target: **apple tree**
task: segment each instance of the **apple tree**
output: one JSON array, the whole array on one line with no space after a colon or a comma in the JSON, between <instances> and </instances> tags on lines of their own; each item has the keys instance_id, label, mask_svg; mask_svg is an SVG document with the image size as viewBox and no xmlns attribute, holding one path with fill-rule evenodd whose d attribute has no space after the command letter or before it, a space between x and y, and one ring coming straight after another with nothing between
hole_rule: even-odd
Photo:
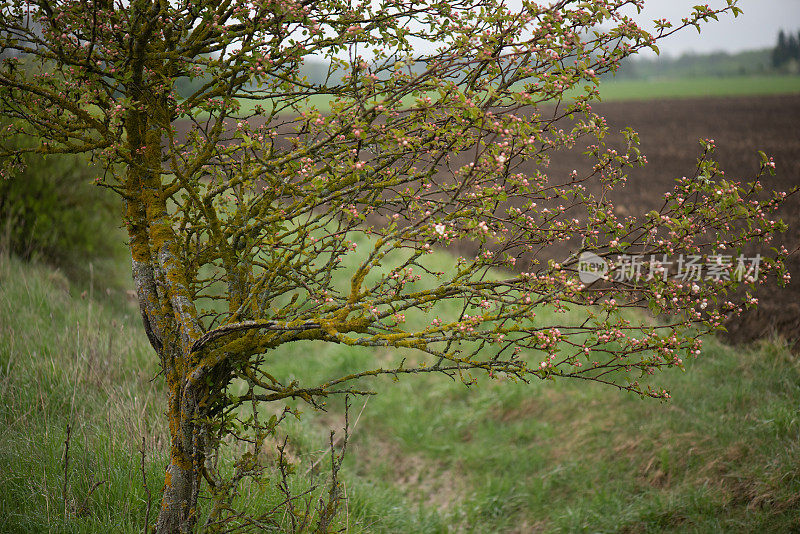
<instances>
[{"instance_id":1,"label":"apple tree","mask_svg":"<svg viewBox=\"0 0 800 534\"><path fill-rule=\"evenodd\" d=\"M614 72L621 61L676 31L739 11L734 0L718 10L699 5L678 24L658 20L655 31L642 30L629 16L643 8L640 0L562 0L545 4L491 0L314 0L13 0L0 2L0 111L7 121L0 138L3 179L13 179L26 154L83 153L106 169L95 181L120 195L142 321L168 390L166 405L171 444L156 532L189 532L239 517L229 504L239 482L258 471L258 452L281 419L267 416L257 405L299 400L319 408L331 396L368 394L363 385L368 377L440 373L469 383L480 374L519 380L580 378L660 399L669 395L643 378L700 352L700 335L718 328L725 316L750 302L722 297L740 284L757 283L781 267L780 256L762 259L759 268L727 261L713 283L697 283L677 275L672 259L680 253L706 259L716 250L734 251L754 239L763 240L782 227L769 216L782 195L764 196L757 181L741 182L723 177L707 143L697 167L678 180L659 210L622 217L614 210L606 194L624 182L628 168L645 163L634 132L626 130L622 150L607 143L608 126L592 109L602 75ZM274 375L270 362L281 357L281 345L315 340L367 349L377 347L415 351L421 356L411 364L401 358L312 384ZM585 146L590 172L564 175L548 172L553 151ZM473 248L444 271L430 268L433 251L467 241ZM335 479L310 528L328 532L340 493ZM248 444L232 471L220 468L221 450L234 442ZM587 282L578 271L587 256L608 268ZM539 320L547 310L581 315L581 321ZM651 318L635 321L626 308L650 308ZM574 242L573 252L558 258L554 246ZM7 141L21 136L39 140L20 148ZM211 496L208 506L198 505L202 493Z\"/></svg>"}]
</instances>

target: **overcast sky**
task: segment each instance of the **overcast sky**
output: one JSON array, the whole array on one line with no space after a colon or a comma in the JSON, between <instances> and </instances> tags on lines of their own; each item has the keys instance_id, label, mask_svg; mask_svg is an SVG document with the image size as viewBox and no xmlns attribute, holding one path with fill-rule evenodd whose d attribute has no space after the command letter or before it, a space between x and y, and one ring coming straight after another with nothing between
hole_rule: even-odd
<instances>
[{"instance_id":1,"label":"overcast sky","mask_svg":"<svg viewBox=\"0 0 800 534\"><path fill-rule=\"evenodd\" d=\"M779 29L783 29L795 33L800 29L800 0L740 0L738 5L743 11L736 20L730 15L720 18L719 22L710 21L699 35L695 29L687 29L660 43L661 53L676 56L686 52L701 52L723 51L732 52L774 46ZM691 12L693 4L708 3L711 8L726 6L726 0L645 0L645 10L634 18L647 29L652 29L646 23L652 19L665 18L676 22Z\"/></svg>"}]
</instances>

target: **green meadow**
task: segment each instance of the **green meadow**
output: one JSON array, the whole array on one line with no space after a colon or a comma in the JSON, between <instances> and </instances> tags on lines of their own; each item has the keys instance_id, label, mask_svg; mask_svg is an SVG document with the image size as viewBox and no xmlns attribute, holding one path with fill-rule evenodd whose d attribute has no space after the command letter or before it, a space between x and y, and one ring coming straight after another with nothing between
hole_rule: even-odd
<instances>
[{"instance_id":1,"label":"green meadow","mask_svg":"<svg viewBox=\"0 0 800 534\"><path fill-rule=\"evenodd\" d=\"M350 416L352 436L342 474L348 501L339 519L342 532L788 532L796 528L800 491L800 362L776 339L751 347L728 347L711 338L699 359L688 363L686 372L675 370L656 377L671 388L673 399L665 404L590 384L546 381L529 384L483 380L470 387L441 376L373 380L367 384L379 395L353 401ZM124 287L98 280L75 284L57 270L3 255L0 264L0 526L2 532L142 532L150 505L150 521L157 510L168 444L162 405L165 395L155 360ZM399 354L327 344L289 344L270 355L272 372L285 377L320 378L400 358ZM343 426L341 401L335 401L326 413L300 406L303 416L284 425L279 438L289 437L289 459L294 466L296 490L308 487L317 472L325 473L328 431ZM249 509L269 508L282 499L272 485L244 488L239 498ZM447 266L454 258L437 251L432 263ZM281 531L281 517L275 517L275 532Z\"/></svg>"},{"instance_id":2,"label":"green meadow","mask_svg":"<svg viewBox=\"0 0 800 534\"><path fill-rule=\"evenodd\" d=\"M669 78L640 80L636 79L612 79L602 82L600 92L603 101L649 100L680 98L702 98L748 96L762 96L800 93L800 76L764 75L746 76Z\"/></svg>"},{"instance_id":3,"label":"green meadow","mask_svg":"<svg viewBox=\"0 0 800 534\"><path fill-rule=\"evenodd\" d=\"M641 79L619 79L611 78L603 80L600 84L600 97L603 102L656 100L670 99L764 96L800 94L800 76L769 74L752 75L677 77ZM330 110L331 97L326 95L315 95L307 99L308 104L325 113ZM253 101L241 100L239 114L243 116L251 115L254 111L257 103ZM564 94L567 99L576 94L576 90ZM409 97L404 100L409 104L415 100Z\"/></svg>"}]
</instances>

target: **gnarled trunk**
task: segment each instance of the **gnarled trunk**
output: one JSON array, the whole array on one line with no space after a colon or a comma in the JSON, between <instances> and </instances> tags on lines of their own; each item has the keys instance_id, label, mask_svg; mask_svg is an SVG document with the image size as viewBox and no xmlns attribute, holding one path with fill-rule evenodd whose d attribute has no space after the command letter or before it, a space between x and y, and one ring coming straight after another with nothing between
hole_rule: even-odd
<instances>
[{"instance_id":1,"label":"gnarled trunk","mask_svg":"<svg viewBox=\"0 0 800 534\"><path fill-rule=\"evenodd\" d=\"M204 430L198 422L203 415L191 388L180 377L175 382L168 377L169 389L168 416L171 437L170 460L165 470L165 479L161 506L156 524L156 534L192 533L197 522L197 509L199 489L202 482L202 467L205 460L205 448Z\"/></svg>"},{"instance_id":2,"label":"gnarled trunk","mask_svg":"<svg viewBox=\"0 0 800 534\"><path fill-rule=\"evenodd\" d=\"M192 532L197 521L197 503L206 443L200 424L203 409L198 406L196 391L197 380L191 381L190 371L197 362L193 361L191 346L202 332L189 287L180 250L180 241L175 233L163 189L162 177L157 170L161 168L162 134L169 122L165 95L148 92L133 95L144 109L131 109L125 118L129 145L135 161L128 168L126 187L126 219L130 241L133 271L144 327L153 348L158 355L168 390L168 416L171 440L170 461L166 469L162 502L156 525L157 534L172 534Z\"/></svg>"},{"instance_id":3,"label":"gnarled trunk","mask_svg":"<svg viewBox=\"0 0 800 534\"><path fill-rule=\"evenodd\" d=\"M156 534L173 534L187 532L191 532L196 521L196 503L193 498L193 488L200 482L195 477L192 460L190 456L178 446L173 443L170 461L166 468L164 488L161 506L156 525Z\"/></svg>"}]
</instances>

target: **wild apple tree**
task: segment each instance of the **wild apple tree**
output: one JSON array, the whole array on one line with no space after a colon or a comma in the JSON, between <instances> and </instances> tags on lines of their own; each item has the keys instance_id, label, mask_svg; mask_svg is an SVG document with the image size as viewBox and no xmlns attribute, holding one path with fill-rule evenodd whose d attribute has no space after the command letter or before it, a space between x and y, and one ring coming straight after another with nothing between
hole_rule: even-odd
<instances>
[{"instance_id":1,"label":"wild apple tree","mask_svg":"<svg viewBox=\"0 0 800 534\"><path fill-rule=\"evenodd\" d=\"M762 259L759 267L726 261L713 283L697 283L679 275L672 257L735 251L753 239L765 240L781 225L768 216L782 196L759 194L759 183L726 179L711 158L712 143L656 211L622 217L609 204L607 192L625 180L626 168L643 163L634 131L626 131L622 149L607 144L608 125L591 110L601 75L615 70L621 60L674 32L738 10L733 0L721 9L698 7L676 26L661 20L653 34L640 29L628 16L642 7L641 0L563 0L547 5L496 0L407 1L250 0L14 1L0 2L0 106L9 123L1 136L4 178L11 180L26 151L39 154L84 153L105 166L96 183L121 195L142 320L166 382L171 447L156 530L160 533L193 532L201 518L211 526L231 518L230 498L242 478L257 471L258 451L277 423L256 405L298 399L317 407L333 395L362 394L365 376L441 373L467 381L481 372L523 380L573 378L599 382L657 398L668 394L641 378L699 352L701 334L719 327L725 315L750 302L726 302L723 296L740 283L757 283L780 268L780 256ZM269 362L281 357L280 345L310 341L413 350L421 355L413 364L401 360L311 384L273 375ZM552 151L585 146L590 172L561 175L547 172ZM432 271L427 260L435 249L471 241L474 251L443 272ZM236 437L252 444L228 481L217 461L234 427ZM579 259L585 252L612 263L604 277L583 284L578 276ZM327 532L338 493L335 482L314 528ZM558 324L536 318L549 309L583 317ZM34 148L19 149L4 141L22 135L41 140ZM573 254L553 257L553 246L573 242ZM651 308L637 323L625 308ZM206 508L197 507L201 491L213 497ZM640 258L636 272L619 257ZM325 69L311 77L308 65Z\"/></svg>"}]
</instances>

